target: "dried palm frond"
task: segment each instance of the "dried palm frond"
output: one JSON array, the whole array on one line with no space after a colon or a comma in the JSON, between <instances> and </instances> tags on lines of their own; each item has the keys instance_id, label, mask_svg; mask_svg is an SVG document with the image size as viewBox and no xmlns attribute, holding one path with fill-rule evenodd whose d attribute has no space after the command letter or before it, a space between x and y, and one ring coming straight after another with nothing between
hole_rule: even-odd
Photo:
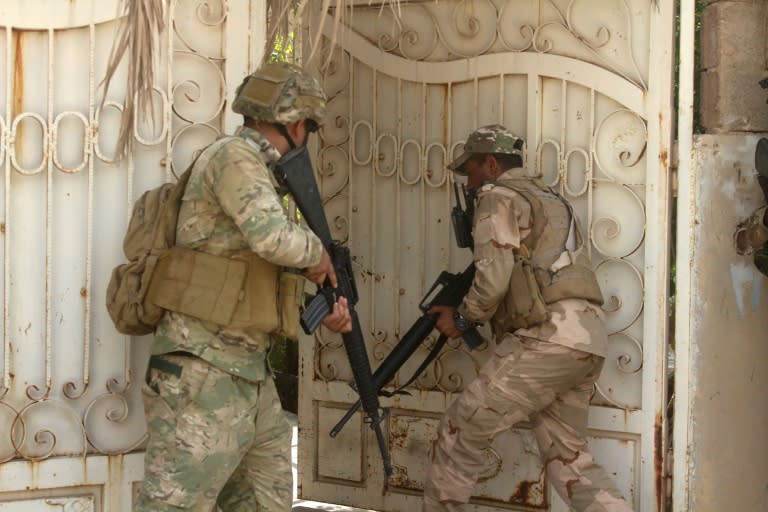
<instances>
[{"instance_id":1,"label":"dried palm frond","mask_svg":"<svg viewBox=\"0 0 768 512\"><path fill-rule=\"evenodd\" d=\"M152 97L155 80L155 69L160 37L166 26L167 0L121 0L118 13L122 15L115 40L111 50L104 79L99 86L103 86L102 108L104 106L111 81L123 57L128 53L128 72L125 102L117 144L115 158L122 158L132 150L137 116L140 111L146 119L154 120L154 110Z\"/></svg>"},{"instance_id":2,"label":"dried palm frond","mask_svg":"<svg viewBox=\"0 0 768 512\"><path fill-rule=\"evenodd\" d=\"M103 107L113 77L124 56L128 53L128 71L126 95L116 150L116 158L124 157L133 147L137 119L140 112L148 120L154 120L154 111L152 99L160 37L167 25L166 18L169 8L169 0L120 0L118 13L121 17L116 38L110 53L105 77L100 85L103 89L101 107ZM320 0L266 0L269 12L265 59L269 57L277 39L287 40L296 27L291 25L291 20L301 20L310 3L315 6ZM323 27L330 12L333 17L333 28L328 47L332 49L336 44L336 40L344 15L353 5L352 0L322 0L317 27ZM402 15L401 6L407 0L376 0L375 5L380 6L380 12L389 7L398 24ZM317 53L320 47L322 30L318 28L309 45L309 56L304 62L311 60ZM368 5L373 5L375 0L369 0Z\"/></svg>"},{"instance_id":3,"label":"dried palm frond","mask_svg":"<svg viewBox=\"0 0 768 512\"><path fill-rule=\"evenodd\" d=\"M265 44L265 59L268 58L277 40L288 38L292 29L290 25L291 14L293 13L293 19L301 19L311 0L268 0L268 29ZM321 40L322 30L330 11L333 10L333 28L328 47L332 50L336 45L339 28L344 18L344 13L348 11L353 4L352 0L323 0L319 12L318 28L309 45L309 56L304 60L305 64L311 61L319 49ZM402 15L401 3L407 0L377 0L376 5L380 6L380 13L388 6L391 10L398 25ZM369 0L368 5L374 4L374 0ZM313 0L313 6L321 0Z\"/></svg>"}]
</instances>

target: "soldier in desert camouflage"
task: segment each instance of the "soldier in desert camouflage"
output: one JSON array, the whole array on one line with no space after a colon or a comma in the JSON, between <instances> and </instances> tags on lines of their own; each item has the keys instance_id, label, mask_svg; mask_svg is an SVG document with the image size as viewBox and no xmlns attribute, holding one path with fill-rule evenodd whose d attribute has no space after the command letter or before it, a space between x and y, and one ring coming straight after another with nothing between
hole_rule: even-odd
<instances>
[{"instance_id":1,"label":"soldier in desert camouflage","mask_svg":"<svg viewBox=\"0 0 768 512\"><path fill-rule=\"evenodd\" d=\"M498 345L475 379L448 408L441 422L425 482L423 511L461 511L469 499L486 458L485 452L496 435L525 421L531 424L549 480L572 510L623 512L632 511L604 469L594 461L585 441L589 401L607 353L607 335L601 306L603 299L592 269L585 265L580 251L582 242L573 212L564 200L539 181L527 177L522 166L523 141L500 125L483 126L468 136L463 152L448 168L467 177L468 189L477 191L473 226L475 277L471 288L459 308L435 307L430 312L439 313L437 328L448 337L459 337L469 326L490 321Z\"/></svg>"},{"instance_id":2,"label":"soldier in desert camouflage","mask_svg":"<svg viewBox=\"0 0 768 512\"><path fill-rule=\"evenodd\" d=\"M265 311L291 312L274 295L250 289L253 296L244 301L248 310L237 325L217 325L205 319L167 310L157 328L143 392L149 438L145 461L145 479L139 490L133 510L145 512L181 511L286 512L292 507L292 481L290 454L290 427L284 416L265 358L275 338L274 329L263 327L277 321L263 316ZM283 267L302 269L304 277L321 284L327 276L335 287L335 275L327 252L313 232L289 220L272 169L283 153L305 144L309 135L319 127L325 113L326 97L316 79L293 64L270 64L247 77L238 90L232 109L244 115L244 124L233 137L222 138L196 162L184 194L177 225L177 244L196 251L249 261L249 273L272 282L279 278L283 293ZM345 332L351 329L349 313L342 297L324 323L332 331ZM302 291L292 290L298 302ZM287 332L297 326L281 326Z\"/></svg>"}]
</instances>

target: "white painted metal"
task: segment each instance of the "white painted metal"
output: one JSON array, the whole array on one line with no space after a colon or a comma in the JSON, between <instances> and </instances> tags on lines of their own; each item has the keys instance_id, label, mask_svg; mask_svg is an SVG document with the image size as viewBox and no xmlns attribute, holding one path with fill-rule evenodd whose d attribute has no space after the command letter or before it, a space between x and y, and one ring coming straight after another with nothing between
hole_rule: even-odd
<instances>
[{"instance_id":1,"label":"white painted metal","mask_svg":"<svg viewBox=\"0 0 768 512\"><path fill-rule=\"evenodd\" d=\"M104 307L105 290L112 268L122 260L122 237L135 197L183 171L197 149L236 124L237 118L223 109L237 84L260 57L261 42L251 42L253 34L263 34L264 3L241 0L176 0L169 2L169 27L161 43L154 126L142 121L135 132L136 148L125 160L116 162L113 155L125 92L125 61L121 66L102 108L100 85L117 26L117 0L11 0L0 2L0 168L3 172L0 197L0 257L3 300L0 391L0 510L130 511L132 486L141 478L145 427L139 389L146 362L149 339L124 337L115 331Z\"/></svg>"},{"instance_id":2,"label":"white painted metal","mask_svg":"<svg viewBox=\"0 0 768 512\"><path fill-rule=\"evenodd\" d=\"M674 402L675 418L672 443L674 451L673 460L673 511L689 511L689 487L690 467L689 438L691 413L689 392L691 384L690 365L693 358L691 336L692 332L690 312L694 311L692 296L692 276L694 256L694 249L696 194L696 178L694 173L693 148L694 82L695 0L680 0L680 60L678 93L679 97L678 108L678 187L677 236L676 287L675 308L677 312L675 324L675 377Z\"/></svg>"},{"instance_id":3,"label":"white painted metal","mask_svg":"<svg viewBox=\"0 0 768 512\"><path fill-rule=\"evenodd\" d=\"M611 350L590 411L590 437L593 449L638 510L661 510L665 430L669 216L669 172L674 4L641 0L601 0L596 3L544 0L537 2L459 0L438 2L402 2L400 24L393 21L391 8L360 2L342 14L337 29L329 17L318 27L320 2L309 19L307 39L322 29L326 43L334 32L341 49L322 53L316 60L331 101L316 164L328 212L338 238L348 241L355 259L361 301L358 308L374 368L420 314L416 305L440 270L460 271L469 260L468 252L454 248L448 215L451 203L450 178L443 165L458 151L466 134L479 125L499 121L527 138L527 167L563 192L573 203L590 240L589 252L605 291ZM299 479L302 497L381 510L417 510L427 454L441 413L488 355L488 346L470 353L458 343L451 344L413 388L411 395L381 400L393 412L386 425L396 475L385 485L376 444L358 414L335 440L326 435L356 395L345 383L352 378L340 340L323 332L301 347ZM566 510L546 484L529 430L522 428L496 440L471 510L542 508ZM403 382L409 373L406 369L396 380Z\"/></svg>"}]
</instances>

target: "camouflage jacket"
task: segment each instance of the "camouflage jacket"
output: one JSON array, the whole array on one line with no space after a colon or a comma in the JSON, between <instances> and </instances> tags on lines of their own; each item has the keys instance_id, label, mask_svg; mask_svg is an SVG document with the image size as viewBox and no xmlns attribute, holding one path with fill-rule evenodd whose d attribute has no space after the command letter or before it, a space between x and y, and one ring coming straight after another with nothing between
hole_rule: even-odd
<instances>
[{"instance_id":1,"label":"camouflage jacket","mask_svg":"<svg viewBox=\"0 0 768 512\"><path fill-rule=\"evenodd\" d=\"M473 227L476 274L472 285L458 311L470 321L485 322L490 320L493 324L502 325L507 324L499 307L507 295L516 292L509 287L510 279L515 262L515 252L531 230L533 224L531 204L521 195L506 189L502 193L493 190L497 187L489 183L478 191ZM516 334L559 344L605 357L607 352L607 336L602 309L584 299L564 299L548 305L551 315L550 320L530 328L517 330ZM524 169L511 169L500 175L500 180L524 177Z\"/></svg>"},{"instance_id":2,"label":"camouflage jacket","mask_svg":"<svg viewBox=\"0 0 768 512\"><path fill-rule=\"evenodd\" d=\"M243 127L238 132L239 137L223 144L212 157L208 165L195 167L185 190L177 224L177 245L217 255L229 255L236 251L250 249L266 260L281 266L304 268L319 263L322 251L322 242L310 231L288 219L283 198L277 194L277 186L271 168L280 157L279 152L257 131ZM151 354L160 354L178 351L190 352L229 373L255 381L263 380L266 375L266 355L270 342L269 334L249 330L221 328L176 312L166 312L158 324Z\"/></svg>"}]
</instances>

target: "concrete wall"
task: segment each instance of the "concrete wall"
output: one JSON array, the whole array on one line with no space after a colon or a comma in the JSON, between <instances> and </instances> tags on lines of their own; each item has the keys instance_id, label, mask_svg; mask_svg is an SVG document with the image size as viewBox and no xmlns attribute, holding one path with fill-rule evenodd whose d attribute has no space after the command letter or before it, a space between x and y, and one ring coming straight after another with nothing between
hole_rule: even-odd
<instances>
[{"instance_id":1,"label":"concrete wall","mask_svg":"<svg viewBox=\"0 0 768 512\"><path fill-rule=\"evenodd\" d=\"M701 122L707 133L748 132L768 132L768 93L757 83L768 76L766 69L766 22L768 14L768 3L764 0L721 1L703 1L706 6L702 12L700 37L701 51Z\"/></svg>"},{"instance_id":2,"label":"concrete wall","mask_svg":"<svg viewBox=\"0 0 768 512\"><path fill-rule=\"evenodd\" d=\"M768 131L768 93L757 83L768 76L766 68L766 28L768 1L707 1L702 17L700 121L708 134L697 136L694 145L694 238L691 271L691 352L677 357L688 357L691 380L688 398L691 417L674 419L689 422L688 510L699 512L741 511L748 512L768 511L768 279L757 271L750 256L737 255L732 237L737 224L765 202L756 180L754 153L759 133Z\"/></svg>"},{"instance_id":3,"label":"concrete wall","mask_svg":"<svg viewBox=\"0 0 768 512\"><path fill-rule=\"evenodd\" d=\"M691 350L689 357L691 375L689 433L690 441L689 510L699 512L743 511L748 512L768 511L768 279L755 269L751 257L737 255L732 240L735 225L765 201L755 180L754 149L759 136L754 134L699 135L694 143L695 207L694 253L692 261Z\"/></svg>"}]
</instances>

